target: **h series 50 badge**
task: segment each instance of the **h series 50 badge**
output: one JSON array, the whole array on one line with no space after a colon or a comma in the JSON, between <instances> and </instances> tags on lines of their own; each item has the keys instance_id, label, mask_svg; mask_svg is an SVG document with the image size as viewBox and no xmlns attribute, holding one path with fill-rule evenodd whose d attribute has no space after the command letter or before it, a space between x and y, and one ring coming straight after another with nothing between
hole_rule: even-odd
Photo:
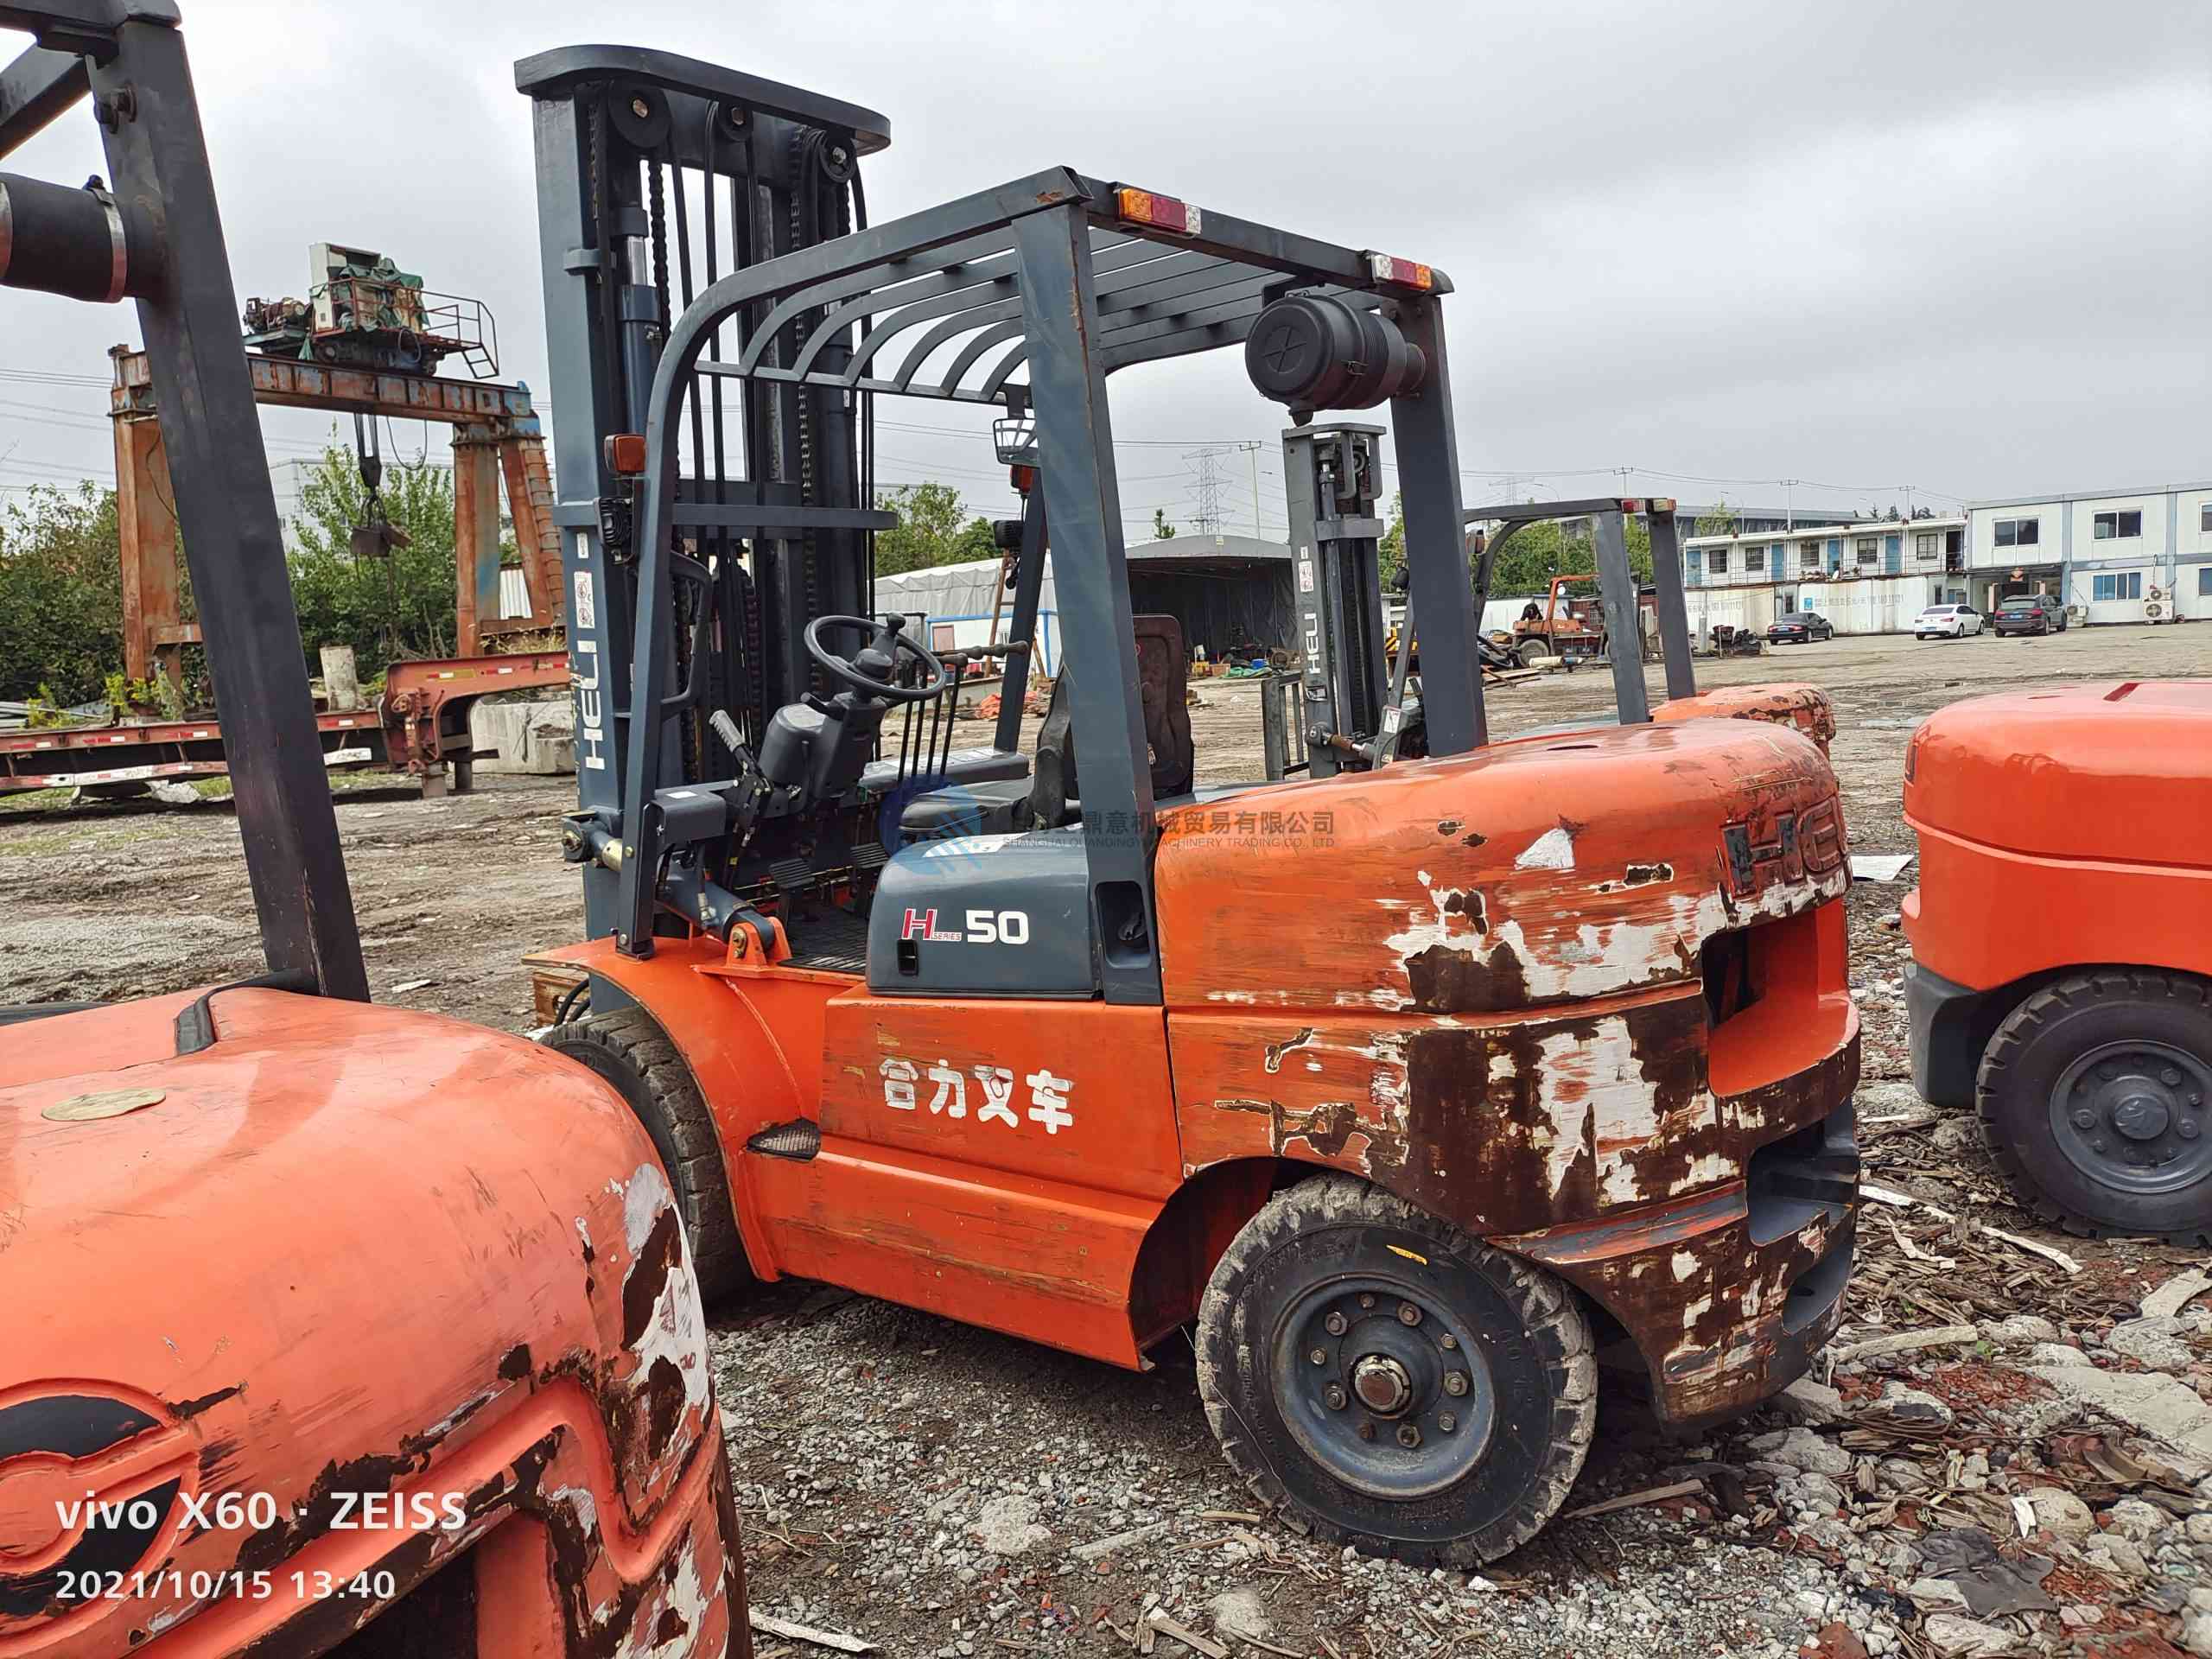
<instances>
[{"instance_id":1,"label":"h series 50 badge","mask_svg":"<svg viewBox=\"0 0 2212 1659\"><path fill-rule=\"evenodd\" d=\"M969 909L966 913L964 929L939 928L936 908L924 910L905 909L899 934L902 940L924 940L938 943L959 943L1027 944L1030 938L1030 924L1027 913L1017 910L996 911L982 908Z\"/></svg>"}]
</instances>

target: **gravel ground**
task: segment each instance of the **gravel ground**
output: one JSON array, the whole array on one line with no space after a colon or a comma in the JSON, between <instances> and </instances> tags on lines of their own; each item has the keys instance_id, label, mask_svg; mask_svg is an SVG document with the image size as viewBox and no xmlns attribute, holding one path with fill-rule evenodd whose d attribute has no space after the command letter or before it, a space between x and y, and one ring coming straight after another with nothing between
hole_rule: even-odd
<instances>
[{"instance_id":1,"label":"gravel ground","mask_svg":"<svg viewBox=\"0 0 2212 1659\"><path fill-rule=\"evenodd\" d=\"M1926 1111L1906 1084L1901 938L1889 925L1907 881L1855 887L1848 901L1865 1035L1867 1174L1897 1201L1870 1205L1844 1329L1808 1382L1773 1408L1692 1442L1670 1441L1613 1393L1570 1509L1694 1481L1682 1495L1559 1522L1519 1554L1475 1576L1344 1557L1258 1514L1212 1446L1183 1348L1138 1376L837 1291L786 1282L720 1309L715 1341L759 1609L867 1639L887 1656L1121 1653L1152 1612L1237 1656L1691 1655L2090 1653L2136 1659L2212 1647L2212 1313L2180 1297L2194 1261L2168 1248L2054 1236L2011 1204L1967 1123ZM224 804L66 806L0 801L0 1001L140 995L251 971L258 965L233 823ZM523 953L572 938L580 923L575 881L553 845L569 781L480 775L480 793L428 804L391 788L348 787L339 809L373 983L381 996L520 1030L531 1017ZM2079 629L2050 639L1841 639L1763 659L1700 664L1702 684L1803 677L1829 690L1840 718L1834 753L1857 851L1912 851L1897 806L1904 736L1933 708L1977 691L2064 678L2212 673L2212 629ZM1257 701L1249 689L1206 683L1194 720L1203 778L1258 775ZM1587 672L1494 691L1492 726L1501 735L1611 707L1609 680ZM1848 1356L1853 1343L1950 1326L1953 1338L1897 1354ZM763 1653L823 1651L763 1637Z\"/></svg>"}]
</instances>

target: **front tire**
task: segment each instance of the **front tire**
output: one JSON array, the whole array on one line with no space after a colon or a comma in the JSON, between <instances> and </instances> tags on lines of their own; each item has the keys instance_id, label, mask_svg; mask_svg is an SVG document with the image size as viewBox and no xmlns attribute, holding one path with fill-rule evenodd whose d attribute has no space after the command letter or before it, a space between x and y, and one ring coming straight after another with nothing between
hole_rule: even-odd
<instances>
[{"instance_id":1,"label":"front tire","mask_svg":"<svg viewBox=\"0 0 2212 1659\"><path fill-rule=\"evenodd\" d=\"M1348 1176L1327 1174L1277 1193L1238 1234L1211 1276L1199 1309L1196 1344L1199 1394L1224 1454L1255 1493L1301 1531L1422 1566L1481 1564L1508 1554L1534 1536L1564 1503L1594 1433L1597 1384L1591 1327L1572 1292L1551 1274L1497 1250L1395 1197Z\"/></svg>"},{"instance_id":2,"label":"front tire","mask_svg":"<svg viewBox=\"0 0 2212 1659\"><path fill-rule=\"evenodd\" d=\"M2002 1022L1982 1058L1977 1082L1976 1109L1993 1160L2034 1213L2082 1236L2151 1234L2193 1249L2212 1244L2212 985L2193 976L2156 970L2107 969L2070 976L2031 995Z\"/></svg>"},{"instance_id":3,"label":"front tire","mask_svg":"<svg viewBox=\"0 0 2212 1659\"><path fill-rule=\"evenodd\" d=\"M620 1093L650 1135L669 1179L692 1256L702 1299L709 1307L751 1281L735 1223L718 1132L688 1065L659 1026L641 1008L634 1007L557 1025L542 1040L596 1072Z\"/></svg>"}]
</instances>

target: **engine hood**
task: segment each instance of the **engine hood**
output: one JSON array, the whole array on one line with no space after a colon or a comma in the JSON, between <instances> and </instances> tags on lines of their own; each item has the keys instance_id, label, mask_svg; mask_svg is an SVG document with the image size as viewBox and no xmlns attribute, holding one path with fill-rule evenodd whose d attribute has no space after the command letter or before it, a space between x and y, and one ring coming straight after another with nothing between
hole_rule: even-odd
<instances>
[{"instance_id":1,"label":"engine hood","mask_svg":"<svg viewBox=\"0 0 2212 1659\"><path fill-rule=\"evenodd\" d=\"M7 1368L0 1376L0 1652L126 1653L207 1610L219 1623L237 1605L191 1592L191 1573L285 1570L375 1517L366 1494L428 1493L410 1522L451 1531L518 1497L515 1451L565 1440L604 1474L596 1523L628 1533L649 1526L706 1429L712 1399L697 1294L667 1187L647 1138L617 1096L582 1067L530 1042L442 1017L252 988L159 998L0 1029L0 1308L7 1309ZM95 1566L124 1573L183 1573L177 1592L85 1605L56 1599L58 1572ZM146 1499L113 1524L60 1510L90 1490L106 1500Z\"/></svg>"}]
</instances>

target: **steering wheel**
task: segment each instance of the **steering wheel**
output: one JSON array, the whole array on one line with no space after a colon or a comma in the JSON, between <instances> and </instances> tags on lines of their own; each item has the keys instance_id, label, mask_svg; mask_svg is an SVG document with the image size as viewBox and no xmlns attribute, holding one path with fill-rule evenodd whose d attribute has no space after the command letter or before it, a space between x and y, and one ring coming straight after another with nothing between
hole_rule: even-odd
<instances>
[{"instance_id":1,"label":"steering wheel","mask_svg":"<svg viewBox=\"0 0 2212 1659\"><path fill-rule=\"evenodd\" d=\"M922 702L939 695L952 683L949 671L935 655L903 632L905 619L893 614L879 619L833 613L817 618L804 627L803 639L809 655L829 676L864 695L897 702ZM853 658L840 657L823 645L819 636L823 631L837 626L868 632L869 641ZM919 686L906 687L895 683L896 664L900 652L911 653L928 671L929 677Z\"/></svg>"}]
</instances>

